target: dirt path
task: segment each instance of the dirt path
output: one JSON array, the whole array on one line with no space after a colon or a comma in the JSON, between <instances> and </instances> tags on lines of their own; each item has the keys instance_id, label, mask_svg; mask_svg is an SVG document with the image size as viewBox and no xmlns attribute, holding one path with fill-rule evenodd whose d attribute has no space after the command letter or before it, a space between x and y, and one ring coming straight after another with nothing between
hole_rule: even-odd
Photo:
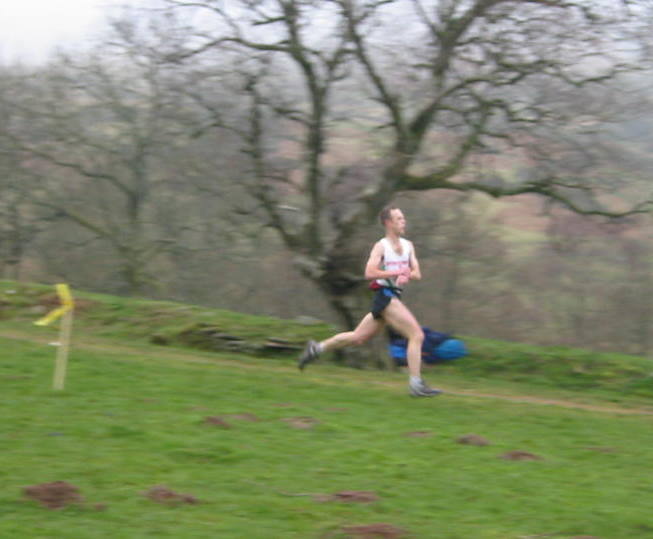
<instances>
[{"instance_id":1,"label":"dirt path","mask_svg":"<svg viewBox=\"0 0 653 539\"><path fill-rule=\"evenodd\" d=\"M253 359L249 362L240 361L235 365L233 359L224 359L224 354L211 354L206 352L160 347L148 347L145 343L133 345L124 344L116 345L114 341L105 340L100 337L88 337L82 339L76 338L74 344L74 348L119 356L122 360L156 361L167 360L206 365L217 365L228 368L259 370L263 368L270 371L289 374L298 372L295 365L271 360L264 361ZM653 405L649 407L636 406L626 407L576 402L571 400L541 397L529 395L518 395L480 392L471 390L464 390L450 386L441 387L446 395L474 399L492 399L515 403L560 407L602 413L626 415L653 415ZM355 383L341 375L316 369L301 375L312 383L327 385L339 385ZM23 341L43 345L47 345L53 341L53 335L35 337L33 333L10 330L0 330L0 338ZM404 381L374 380L367 379L366 384L400 391L404 390Z\"/></svg>"},{"instance_id":2,"label":"dirt path","mask_svg":"<svg viewBox=\"0 0 653 539\"><path fill-rule=\"evenodd\" d=\"M517 403L521 403L554 406L605 413L621 414L628 415L653 415L653 408L627 408L621 407L580 403L566 400L555 399L527 396L520 396L489 394L469 391L447 391L448 394L459 396L467 396L475 398L479 398L498 399Z\"/></svg>"}]
</instances>

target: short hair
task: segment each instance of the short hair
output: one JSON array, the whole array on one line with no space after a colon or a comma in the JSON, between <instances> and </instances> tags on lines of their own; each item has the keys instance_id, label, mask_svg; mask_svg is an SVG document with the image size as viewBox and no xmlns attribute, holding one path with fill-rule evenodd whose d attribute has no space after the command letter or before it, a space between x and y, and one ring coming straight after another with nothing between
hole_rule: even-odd
<instances>
[{"instance_id":1,"label":"short hair","mask_svg":"<svg viewBox=\"0 0 653 539\"><path fill-rule=\"evenodd\" d=\"M379 219L382 226L384 226L386 221L390 219L391 217L391 211L400 209L397 206L393 205L387 205L380 211L379 215Z\"/></svg>"}]
</instances>

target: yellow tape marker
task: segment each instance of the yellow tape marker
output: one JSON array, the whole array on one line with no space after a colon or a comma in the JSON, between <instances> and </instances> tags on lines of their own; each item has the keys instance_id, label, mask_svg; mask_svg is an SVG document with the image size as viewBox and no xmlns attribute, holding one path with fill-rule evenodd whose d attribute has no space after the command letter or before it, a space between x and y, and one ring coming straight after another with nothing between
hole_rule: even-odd
<instances>
[{"instance_id":1,"label":"yellow tape marker","mask_svg":"<svg viewBox=\"0 0 653 539\"><path fill-rule=\"evenodd\" d=\"M59 345L57 352L53 382L53 389L58 390L64 389L72 326L74 309L74 303L71 292L67 284L56 284L56 290L60 300L61 306L34 323L40 326L46 326L52 322L63 316L60 331Z\"/></svg>"},{"instance_id":2,"label":"yellow tape marker","mask_svg":"<svg viewBox=\"0 0 653 539\"><path fill-rule=\"evenodd\" d=\"M48 325L62 316L67 312L74 309L74 302L69 288L67 284L56 284L56 289L60 300L61 306L47 314L46 316L34 322L35 325L44 326Z\"/></svg>"}]
</instances>

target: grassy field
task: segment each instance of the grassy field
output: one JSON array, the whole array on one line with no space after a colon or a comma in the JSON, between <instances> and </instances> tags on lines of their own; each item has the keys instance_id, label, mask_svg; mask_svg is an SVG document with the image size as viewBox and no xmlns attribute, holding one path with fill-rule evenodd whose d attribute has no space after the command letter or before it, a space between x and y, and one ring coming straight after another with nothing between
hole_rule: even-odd
<instances>
[{"instance_id":1,"label":"grassy field","mask_svg":"<svg viewBox=\"0 0 653 539\"><path fill-rule=\"evenodd\" d=\"M4 320L0 321L0 450L3 457L0 496L0 537L39 538L322 538L395 537L465 539L569 538L584 536L621 539L653 537L649 506L653 485L647 470L653 454L653 403L643 393L612 385L574 389L542 380L465 372L463 360L456 369L431 369L428 378L447 392L436 399L410 399L406 393L404 373L347 369L322 362L300 374L291 360L150 345L136 320L128 324L127 313L135 317L142 305L116 298L121 314L114 324L102 322L99 308L76 325L65 392L51 391L56 328L33 328L33 304L12 293L4 302ZM84 500L53 511L25 494L23 489L61 480L77 488ZM472 433L488 440L485 446L461 444L459 438ZM170 495L159 500L147 495L156 486L166 486ZM267 334L272 322L257 321ZM176 504L172 493L183 495ZM528 460L505 458L520 455Z\"/></svg>"}]
</instances>

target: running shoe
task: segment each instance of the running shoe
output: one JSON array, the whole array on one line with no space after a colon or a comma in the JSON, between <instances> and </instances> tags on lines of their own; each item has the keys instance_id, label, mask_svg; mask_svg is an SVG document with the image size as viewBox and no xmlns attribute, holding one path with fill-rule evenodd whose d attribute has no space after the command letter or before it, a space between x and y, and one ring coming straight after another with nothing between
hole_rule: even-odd
<instances>
[{"instance_id":1,"label":"running shoe","mask_svg":"<svg viewBox=\"0 0 653 539\"><path fill-rule=\"evenodd\" d=\"M318 345L317 341L309 340L298 362L298 367L301 371L305 368L308 363L313 362L317 358L319 354L318 349Z\"/></svg>"},{"instance_id":2,"label":"running shoe","mask_svg":"<svg viewBox=\"0 0 653 539\"><path fill-rule=\"evenodd\" d=\"M430 397L439 395L443 392L438 389L430 388L421 378L418 382L414 383L409 383L410 394L415 397Z\"/></svg>"}]
</instances>

